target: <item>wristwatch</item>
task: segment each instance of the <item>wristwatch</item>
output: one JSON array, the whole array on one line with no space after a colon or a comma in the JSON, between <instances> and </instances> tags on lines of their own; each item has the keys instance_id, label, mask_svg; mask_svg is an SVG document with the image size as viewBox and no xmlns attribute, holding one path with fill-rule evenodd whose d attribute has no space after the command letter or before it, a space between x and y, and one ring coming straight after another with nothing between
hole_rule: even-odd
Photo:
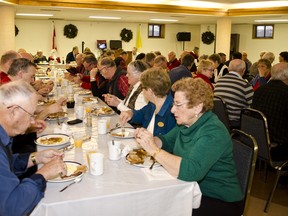
<instances>
[{"instance_id":1,"label":"wristwatch","mask_svg":"<svg viewBox=\"0 0 288 216\"><path fill-rule=\"evenodd\" d=\"M37 165L35 154L37 153L34 152L32 153L31 154L31 160L33 164L33 165Z\"/></svg>"}]
</instances>

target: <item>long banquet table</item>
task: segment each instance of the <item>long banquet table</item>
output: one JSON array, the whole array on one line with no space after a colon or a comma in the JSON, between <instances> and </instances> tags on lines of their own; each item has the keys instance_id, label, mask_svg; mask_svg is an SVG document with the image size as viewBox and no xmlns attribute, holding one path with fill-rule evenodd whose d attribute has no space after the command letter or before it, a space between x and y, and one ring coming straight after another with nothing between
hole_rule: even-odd
<instances>
[{"instance_id":1,"label":"long banquet table","mask_svg":"<svg viewBox=\"0 0 288 216\"><path fill-rule=\"evenodd\" d=\"M143 216L157 216L161 215L172 216L190 216L193 208L199 207L201 195L197 182L187 182L176 179L162 180L149 180L139 167L134 166L127 163L124 157L117 161L111 161L108 157L108 149L107 142L112 139L111 135L98 135L97 128L97 122L100 117L94 116L93 118L92 137L90 141L84 142L82 148L75 148L65 153L65 160L78 162L87 165L87 160L86 153L91 150L95 150L104 154L104 171L103 175L97 176L90 175L89 170L84 174L82 181L73 185L63 192L58 192L70 182L53 183L48 181L45 196L35 208L30 216L63 216L67 215L72 216L91 216L89 215L110 216L116 215L121 216ZM85 123L81 123L73 126L59 125L54 121L47 122L47 128L42 134L47 134L64 130L70 134L75 131L85 131ZM121 140L123 146L136 144L134 139L121 139L113 138L116 140ZM115 127L118 121L118 115L111 116L111 128ZM67 109L68 115L68 121L75 118L74 109ZM99 100L98 106L105 103ZM38 146L39 150L46 148Z\"/></svg>"}]
</instances>

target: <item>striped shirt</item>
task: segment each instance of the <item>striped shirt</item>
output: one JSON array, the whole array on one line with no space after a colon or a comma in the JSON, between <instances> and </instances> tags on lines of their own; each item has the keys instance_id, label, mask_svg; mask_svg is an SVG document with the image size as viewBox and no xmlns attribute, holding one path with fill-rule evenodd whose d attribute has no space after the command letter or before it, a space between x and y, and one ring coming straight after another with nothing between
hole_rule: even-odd
<instances>
[{"instance_id":1,"label":"striped shirt","mask_svg":"<svg viewBox=\"0 0 288 216\"><path fill-rule=\"evenodd\" d=\"M240 121L240 114L242 109L245 108L249 107L252 103L253 96L254 92L252 86L237 73L232 71L227 74L219 79L215 86L214 93L217 96L221 96L226 104L230 122L231 121Z\"/></svg>"}]
</instances>

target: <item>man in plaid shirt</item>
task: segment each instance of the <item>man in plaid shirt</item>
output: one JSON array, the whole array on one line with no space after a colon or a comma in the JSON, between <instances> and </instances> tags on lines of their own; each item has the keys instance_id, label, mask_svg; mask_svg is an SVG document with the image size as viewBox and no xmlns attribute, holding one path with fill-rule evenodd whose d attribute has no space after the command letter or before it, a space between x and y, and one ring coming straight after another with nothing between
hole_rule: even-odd
<instances>
[{"instance_id":1,"label":"man in plaid shirt","mask_svg":"<svg viewBox=\"0 0 288 216\"><path fill-rule=\"evenodd\" d=\"M271 76L271 80L265 85L261 86L255 91L253 101L251 107L260 111L263 112L267 119L268 123L269 132L270 138L271 143L275 143L278 145L276 147L272 147L271 150L272 159L278 161L288 160L288 138L287 133L288 111L288 63L281 62L277 64L272 67Z\"/></svg>"}]
</instances>

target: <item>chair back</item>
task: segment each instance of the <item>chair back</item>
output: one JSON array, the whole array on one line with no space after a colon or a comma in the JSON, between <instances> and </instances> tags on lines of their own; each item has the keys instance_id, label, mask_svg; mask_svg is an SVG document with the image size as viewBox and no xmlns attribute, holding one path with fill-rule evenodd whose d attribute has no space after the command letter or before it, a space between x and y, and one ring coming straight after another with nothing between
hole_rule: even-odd
<instances>
[{"instance_id":1,"label":"chair back","mask_svg":"<svg viewBox=\"0 0 288 216\"><path fill-rule=\"evenodd\" d=\"M228 114L225 102L224 101L221 96L215 96L214 94L214 100L213 98L214 105L212 111L212 112L217 115L220 121L225 125L229 132L230 132L230 126Z\"/></svg>"},{"instance_id":2,"label":"chair back","mask_svg":"<svg viewBox=\"0 0 288 216\"><path fill-rule=\"evenodd\" d=\"M250 194L254 173L257 156L258 150L258 146L255 139L250 135L239 130L235 129L233 129L231 133L231 135L233 143L233 155L236 167L237 172L237 176L239 180L244 197L243 210L243 215L245 216L246 211L247 209L247 205Z\"/></svg>"},{"instance_id":3,"label":"chair back","mask_svg":"<svg viewBox=\"0 0 288 216\"><path fill-rule=\"evenodd\" d=\"M268 129L268 125L267 120L264 114L260 111L250 108L244 108L241 112L241 124L240 129L246 133L252 135L255 139L256 140L259 147L258 153L258 157L263 160L271 164L270 147L270 141Z\"/></svg>"}]
</instances>

